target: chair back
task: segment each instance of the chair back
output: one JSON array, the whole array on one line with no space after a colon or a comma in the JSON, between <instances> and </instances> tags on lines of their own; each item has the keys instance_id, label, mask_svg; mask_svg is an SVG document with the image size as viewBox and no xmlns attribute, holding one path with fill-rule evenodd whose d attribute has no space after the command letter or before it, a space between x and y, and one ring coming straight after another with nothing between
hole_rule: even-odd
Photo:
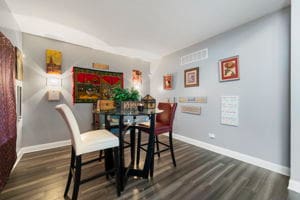
<instances>
[{"instance_id":1,"label":"chair back","mask_svg":"<svg viewBox=\"0 0 300 200\"><path fill-rule=\"evenodd\" d=\"M158 109L165 111L164 112L157 114L156 121L161 123L165 125L169 125L171 128L173 125L173 123L177 106L177 103L164 103L160 102L158 105Z\"/></svg>"},{"instance_id":2,"label":"chair back","mask_svg":"<svg viewBox=\"0 0 300 200\"><path fill-rule=\"evenodd\" d=\"M68 127L71 134L71 139L73 148L75 148L75 152L77 148L78 149L81 143L81 140L79 127L75 117L72 112L70 108L65 104L60 104L55 107L56 109L61 115L65 121Z\"/></svg>"}]
</instances>

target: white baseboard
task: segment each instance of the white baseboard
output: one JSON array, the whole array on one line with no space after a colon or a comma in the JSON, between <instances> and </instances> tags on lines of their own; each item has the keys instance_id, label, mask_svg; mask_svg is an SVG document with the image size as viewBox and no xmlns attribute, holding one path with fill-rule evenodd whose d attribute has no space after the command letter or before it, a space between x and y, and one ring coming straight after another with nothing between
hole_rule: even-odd
<instances>
[{"instance_id":1,"label":"white baseboard","mask_svg":"<svg viewBox=\"0 0 300 200\"><path fill-rule=\"evenodd\" d=\"M71 141L69 140L63 140L65 141L61 141L49 143L39 145L35 145L21 148L17 154L17 159L14 165L13 170L17 165L21 159L24 154L27 153L35 152L45 150L61 147L71 145Z\"/></svg>"},{"instance_id":2,"label":"white baseboard","mask_svg":"<svg viewBox=\"0 0 300 200\"><path fill-rule=\"evenodd\" d=\"M21 159L24 153L23 152L22 147L17 153L17 158L12 170L13 171Z\"/></svg>"},{"instance_id":3,"label":"white baseboard","mask_svg":"<svg viewBox=\"0 0 300 200\"><path fill-rule=\"evenodd\" d=\"M298 181L290 179L289 182L289 184L288 189L295 192L300 193L300 181Z\"/></svg>"},{"instance_id":4,"label":"white baseboard","mask_svg":"<svg viewBox=\"0 0 300 200\"><path fill-rule=\"evenodd\" d=\"M218 153L248 163L267 169L284 175L289 176L290 174L290 169L287 167L283 166L258 158L227 149L210 144L197 140L184 136L177 134L173 134L174 138L187 143ZM59 147L66 146L71 144L71 140L64 140L66 141L61 141L50 143L25 147L21 148L19 152L18 153L17 160L14 166L15 169L15 167L23 156L23 154L28 153L45 150ZM298 189L299 192L300 190L300 183L292 180L290 180L290 182L289 189L294 190L294 188Z\"/></svg>"},{"instance_id":5,"label":"white baseboard","mask_svg":"<svg viewBox=\"0 0 300 200\"><path fill-rule=\"evenodd\" d=\"M290 169L287 167L283 166L258 158L227 149L210 144L184 136L177 134L173 134L174 138L187 143L206 149L226 156L231 157L238 160L264 168L284 175L289 176L290 174Z\"/></svg>"},{"instance_id":6,"label":"white baseboard","mask_svg":"<svg viewBox=\"0 0 300 200\"><path fill-rule=\"evenodd\" d=\"M25 147L22 148L23 154L28 153L39 151L46 150L54 148L62 147L64 146L71 145L71 141L69 140L66 140L62 141L54 142L50 143L46 143L44 144L31 146Z\"/></svg>"}]
</instances>

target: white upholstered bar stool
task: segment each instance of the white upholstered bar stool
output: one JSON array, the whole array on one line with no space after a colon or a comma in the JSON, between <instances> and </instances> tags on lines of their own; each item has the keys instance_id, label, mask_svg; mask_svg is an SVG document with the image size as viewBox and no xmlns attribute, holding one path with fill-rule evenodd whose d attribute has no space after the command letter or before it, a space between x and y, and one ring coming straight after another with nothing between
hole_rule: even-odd
<instances>
[{"instance_id":1,"label":"white upholstered bar stool","mask_svg":"<svg viewBox=\"0 0 300 200\"><path fill-rule=\"evenodd\" d=\"M111 173L115 173L116 181L117 195L120 196L119 159L118 151L119 145L119 138L107 130L97 130L81 133L80 132L77 122L71 110L68 106L64 104L56 105L56 110L61 114L69 128L71 135L72 150L70 166L68 178L65 190L64 197L67 197L68 192L71 182L73 176L74 180L74 187L72 197L72 199L77 199L78 194L80 185L101 176L106 175ZM93 152L101 150L106 150L108 149L113 149L114 155L114 168L109 170L107 169L103 172L91 177L81 180L81 166L87 164L91 163L95 161L99 161L98 157L92 160L82 163L81 155L87 153Z\"/></svg>"}]
</instances>

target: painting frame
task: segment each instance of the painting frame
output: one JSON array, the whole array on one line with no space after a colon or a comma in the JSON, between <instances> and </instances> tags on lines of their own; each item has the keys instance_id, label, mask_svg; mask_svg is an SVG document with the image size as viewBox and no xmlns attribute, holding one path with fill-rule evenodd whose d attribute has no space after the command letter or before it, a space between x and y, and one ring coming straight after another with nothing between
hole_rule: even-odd
<instances>
[{"instance_id":1,"label":"painting frame","mask_svg":"<svg viewBox=\"0 0 300 200\"><path fill-rule=\"evenodd\" d=\"M142 71L141 71L137 69L133 69L132 72L132 81L133 85L142 85Z\"/></svg>"},{"instance_id":2,"label":"painting frame","mask_svg":"<svg viewBox=\"0 0 300 200\"><path fill-rule=\"evenodd\" d=\"M97 100L101 99L102 100L109 100L112 95L112 90L117 87L122 88L124 87L124 74L121 72L102 71L88 68L83 68L74 66L72 67L73 85L73 103L97 103Z\"/></svg>"},{"instance_id":3,"label":"painting frame","mask_svg":"<svg viewBox=\"0 0 300 200\"><path fill-rule=\"evenodd\" d=\"M103 70L109 70L109 65L107 64L93 63L92 64L92 65L94 69Z\"/></svg>"},{"instance_id":4,"label":"painting frame","mask_svg":"<svg viewBox=\"0 0 300 200\"><path fill-rule=\"evenodd\" d=\"M197 115L201 115L201 108L202 107L198 106L182 105L181 108L181 112L183 113Z\"/></svg>"},{"instance_id":5,"label":"painting frame","mask_svg":"<svg viewBox=\"0 0 300 200\"><path fill-rule=\"evenodd\" d=\"M16 61L15 70L16 68L15 78L20 81L23 81L23 70L24 72L23 65L24 65L23 62L23 54L21 50L17 47L15 47Z\"/></svg>"},{"instance_id":6,"label":"painting frame","mask_svg":"<svg viewBox=\"0 0 300 200\"><path fill-rule=\"evenodd\" d=\"M190 96L188 97L179 97L179 103L207 103L207 96Z\"/></svg>"},{"instance_id":7,"label":"painting frame","mask_svg":"<svg viewBox=\"0 0 300 200\"><path fill-rule=\"evenodd\" d=\"M45 53L46 57L46 73L49 74L53 74L57 75L62 74L62 52L57 50L50 49L46 49Z\"/></svg>"},{"instance_id":8,"label":"painting frame","mask_svg":"<svg viewBox=\"0 0 300 200\"><path fill-rule=\"evenodd\" d=\"M229 57L222 59L219 60L219 81L222 82L231 81L240 80L240 71L239 60L239 56L237 55L235 56ZM231 73L231 75L227 75L227 73Z\"/></svg>"},{"instance_id":9,"label":"painting frame","mask_svg":"<svg viewBox=\"0 0 300 200\"><path fill-rule=\"evenodd\" d=\"M171 74L167 74L163 76L163 86L164 90L172 90L173 88L173 75Z\"/></svg>"},{"instance_id":10,"label":"painting frame","mask_svg":"<svg viewBox=\"0 0 300 200\"><path fill-rule=\"evenodd\" d=\"M198 87L199 85L199 67L195 67L193 68L192 68L184 70L184 86L185 88L190 87Z\"/></svg>"}]
</instances>

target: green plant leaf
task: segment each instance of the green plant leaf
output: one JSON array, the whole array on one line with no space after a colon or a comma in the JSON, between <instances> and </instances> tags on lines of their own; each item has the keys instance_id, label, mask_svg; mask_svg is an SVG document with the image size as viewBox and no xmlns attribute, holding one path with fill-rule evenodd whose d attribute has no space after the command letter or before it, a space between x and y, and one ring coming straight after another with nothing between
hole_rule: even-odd
<instances>
[{"instance_id":1,"label":"green plant leaf","mask_svg":"<svg viewBox=\"0 0 300 200\"><path fill-rule=\"evenodd\" d=\"M115 88L112 91L112 99L117 102L126 101L138 101L140 96L139 93L139 91L133 88L129 89Z\"/></svg>"}]
</instances>

